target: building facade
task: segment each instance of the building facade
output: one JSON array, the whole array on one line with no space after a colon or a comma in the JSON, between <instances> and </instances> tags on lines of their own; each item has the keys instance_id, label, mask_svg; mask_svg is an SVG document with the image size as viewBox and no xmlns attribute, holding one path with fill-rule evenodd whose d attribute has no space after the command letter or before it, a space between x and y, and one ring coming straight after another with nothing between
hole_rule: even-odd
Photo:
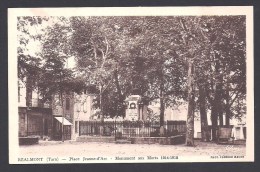
<instances>
[{"instance_id":1,"label":"building facade","mask_svg":"<svg viewBox=\"0 0 260 172\"><path fill-rule=\"evenodd\" d=\"M71 92L63 93L62 95L58 94L53 95L51 101L43 103L40 95L37 89L28 89L24 82L18 81L18 108L19 137L24 137L37 136L41 138L45 138L53 140L62 140L62 125L63 127L63 139L66 140L76 139L79 134L79 121L89 121L91 117L95 112L93 108L92 108L95 95L88 94L86 93L78 94Z\"/></svg>"},{"instance_id":2,"label":"building facade","mask_svg":"<svg viewBox=\"0 0 260 172\"><path fill-rule=\"evenodd\" d=\"M64 140L71 140L71 135L73 126L74 112L74 97L73 93L65 93L65 91L62 95L58 94L53 95L52 98L52 106L53 126L53 135L52 139L57 140L62 140L62 135ZM62 127L63 125L63 129Z\"/></svg>"},{"instance_id":3,"label":"building facade","mask_svg":"<svg viewBox=\"0 0 260 172\"><path fill-rule=\"evenodd\" d=\"M52 111L50 102L43 103L40 98L38 93L37 90L28 89L23 82L19 81L18 84L18 113L19 119L18 117L19 127L19 137L37 136L44 137L51 137L52 133Z\"/></svg>"},{"instance_id":4,"label":"building facade","mask_svg":"<svg viewBox=\"0 0 260 172\"><path fill-rule=\"evenodd\" d=\"M83 94L78 94L74 93L74 109L73 114L74 112L73 124L72 135L72 139L75 140L79 135L79 125L80 121L87 121L91 120L92 116L95 112L94 108L93 107L93 101L95 97L96 96L92 94L88 94L85 92L81 93Z\"/></svg>"}]
</instances>

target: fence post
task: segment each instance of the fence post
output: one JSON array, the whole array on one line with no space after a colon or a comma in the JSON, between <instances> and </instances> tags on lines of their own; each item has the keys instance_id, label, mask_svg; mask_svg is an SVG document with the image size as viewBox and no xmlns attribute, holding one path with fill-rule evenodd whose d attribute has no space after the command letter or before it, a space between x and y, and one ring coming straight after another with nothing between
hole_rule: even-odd
<instances>
[{"instance_id":1,"label":"fence post","mask_svg":"<svg viewBox=\"0 0 260 172\"><path fill-rule=\"evenodd\" d=\"M116 130L116 120L112 122L114 122L114 131L115 137L114 135L115 138L115 142L116 140L117 130L116 132L117 128Z\"/></svg>"},{"instance_id":2,"label":"fence post","mask_svg":"<svg viewBox=\"0 0 260 172\"><path fill-rule=\"evenodd\" d=\"M165 132L167 138L168 136L168 125L167 121L165 121L166 123L165 129L166 131Z\"/></svg>"}]
</instances>

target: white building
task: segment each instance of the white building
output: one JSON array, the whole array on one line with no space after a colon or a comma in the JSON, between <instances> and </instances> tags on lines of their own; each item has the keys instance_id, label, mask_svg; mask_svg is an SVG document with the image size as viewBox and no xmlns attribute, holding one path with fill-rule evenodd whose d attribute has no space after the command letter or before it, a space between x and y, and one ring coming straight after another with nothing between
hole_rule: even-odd
<instances>
[{"instance_id":1,"label":"white building","mask_svg":"<svg viewBox=\"0 0 260 172\"><path fill-rule=\"evenodd\" d=\"M93 107L93 100L95 97L95 95L91 94L81 93L83 94L78 94L74 93L74 112L73 127L74 125L72 132L72 139L77 139L75 138L79 136L79 122L82 121L89 121L91 117L95 112L94 108Z\"/></svg>"},{"instance_id":2,"label":"white building","mask_svg":"<svg viewBox=\"0 0 260 172\"><path fill-rule=\"evenodd\" d=\"M175 106L171 108L169 107L165 108L164 119L166 121L175 120L173 121L178 121L182 120L186 121L187 119L187 104L183 104L179 106ZM234 126L233 129L232 133L235 139L245 139L246 137L244 134L243 130L245 130L246 125L245 120L246 122L246 118L245 117L240 120L233 118L234 119L230 119L230 125ZM196 138L200 138L201 136L201 127L200 116L199 112L195 112L194 125L194 137ZM160 113L160 104L159 99L157 99L155 100L150 102L148 106L148 108L152 110L154 114L158 114L159 117ZM211 120L211 113L212 112L208 111L207 116L208 124L209 126L212 125ZM223 122L225 125L225 115L223 115Z\"/></svg>"}]
</instances>

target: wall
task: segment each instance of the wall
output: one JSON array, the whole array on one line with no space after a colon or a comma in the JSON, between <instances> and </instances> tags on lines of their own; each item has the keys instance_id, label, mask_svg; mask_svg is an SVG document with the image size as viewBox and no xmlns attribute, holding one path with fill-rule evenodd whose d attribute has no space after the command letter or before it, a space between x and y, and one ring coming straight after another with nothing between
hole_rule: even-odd
<instances>
[{"instance_id":1,"label":"wall","mask_svg":"<svg viewBox=\"0 0 260 172\"><path fill-rule=\"evenodd\" d=\"M91 116L94 114L93 104L93 100L95 96L96 95L81 93L83 94L76 94L75 92L74 97L74 115L72 131L72 139L75 140L79 135L79 121L89 121Z\"/></svg>"},{"instance_id":2,"label":"wall","mask_svg":"<svg viewBox=\"0 0 260 172\"><path fill-rule=\"evenodd\" d=\"M18 81L18 86L19 84L18 89L18 106L21 107L26 107L26 88L24 83L20 81Z\"/></svg>"},{"instance_id":3,"label":"wall","mask_svg":"<svg viewBox=\"0 0 260 172\"><path fill-rule=\"evenodd\" d=\"M18 108L19 120L19 136L23 137L28 136L36 135L41 137L45 135L51 137L52 129L52 117L50 108L49 110L48 110L40 108L28 108L20 107Z\"/></svg>"},{"instance_id":4,"label":"wall","mask_svg":"<svg viewBox=\"0 0 260 172\"><path fill-rule=\"evenodd\" d=\"M27 136L27 115L26 108L19 107L18 109L19 119L18 124L19 122L19 136L23 137L26 136Z\"/></svg>"}]
</instances>

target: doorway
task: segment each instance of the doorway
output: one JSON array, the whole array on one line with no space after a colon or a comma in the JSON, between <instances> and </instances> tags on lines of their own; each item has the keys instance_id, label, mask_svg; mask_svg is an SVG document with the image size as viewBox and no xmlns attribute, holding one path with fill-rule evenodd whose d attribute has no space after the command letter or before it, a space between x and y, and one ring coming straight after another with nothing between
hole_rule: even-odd
<instances>
[{"instance_id":1,"label":"doorway","mask_svg":"<svg viewBox=\"0 0 260 172\"><path fill-rule=\"evenodd\" d=\"M43 135L48 136L48 120L46 119L44 119L44 123L43 127L44 125L43 131Z\"/></svg>"}]
</instances>

